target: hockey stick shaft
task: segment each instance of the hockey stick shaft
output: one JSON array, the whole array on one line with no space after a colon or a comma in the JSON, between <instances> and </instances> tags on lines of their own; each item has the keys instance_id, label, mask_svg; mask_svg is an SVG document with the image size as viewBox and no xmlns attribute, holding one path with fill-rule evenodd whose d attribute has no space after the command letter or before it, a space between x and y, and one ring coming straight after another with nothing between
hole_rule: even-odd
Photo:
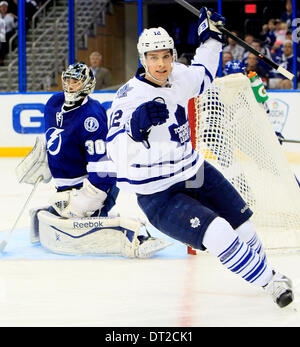
<instances>
[{"instance_id":1,"label":"hockey stick shaft","mask_svg":"<svg viewBox=\"0 0 300 347\"><path fill-rule=\"evenodd\" d=\"M278 72L290 80L292 80L296 76L284 68L280 66L257 50L252 47L244 41L232 33L224 27L218 25L217 28L225 35L226 35L235 41L240 45L259 58ZM200 11L186 1L184 0L173 0L184 7L192 13L199 17L200 13Z\"/></svg>"},{"instance_id":2,"label":"hockey stick shaft","mask_svg":"<svg viewBox=\"0 0 300 347\"><path fill-rule=\"evenodd\" d=\"M282 142L291 143L298 143L299 145L300 141L300 140L286 139L281 139Z\"/></svg>"},{"instance_id":3,"label":"hockey stick shaft","mask_svg":"<svg viewBox=\"0 0 300 347\"><path fill-rule=\"evenodd\" d=\"M43 177L44 176L39 176L32 189L28 197L19 214L13 226L12 227L6 240L3 240L0 244L0 253L2 253L4 249L7 245L12 234L25 209L32 197L32 196L36 189L39 183L42 181Z\"/></svg>"}]
</instances>

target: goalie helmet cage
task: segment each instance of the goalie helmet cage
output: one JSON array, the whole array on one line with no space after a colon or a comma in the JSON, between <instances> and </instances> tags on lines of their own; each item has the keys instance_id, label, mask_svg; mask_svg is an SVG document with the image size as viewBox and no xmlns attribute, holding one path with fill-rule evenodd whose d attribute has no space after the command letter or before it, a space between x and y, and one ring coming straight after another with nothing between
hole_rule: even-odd
<instances>
[{"instance_id":1,"label":"goalie helmet cage","mask_svg":"<svg viewBox=\"0 0 300 347\"><path fill-rule=\"evenodd\" d=\"M204 155L205 159L219 169L223 174L240 193L254 213L252 220L263 243L265 249L276 249L280 250L296 248L300 248L300 190L286 157L279 143L263 106L256 101L248 78L244 75L239 73L215 79L211 87L198 97L190 100L189 105L189 119L191 130L191 136L194 149ZM188 254L197 254L194 249L188 247Z\"/></svg>"}]
</instances>

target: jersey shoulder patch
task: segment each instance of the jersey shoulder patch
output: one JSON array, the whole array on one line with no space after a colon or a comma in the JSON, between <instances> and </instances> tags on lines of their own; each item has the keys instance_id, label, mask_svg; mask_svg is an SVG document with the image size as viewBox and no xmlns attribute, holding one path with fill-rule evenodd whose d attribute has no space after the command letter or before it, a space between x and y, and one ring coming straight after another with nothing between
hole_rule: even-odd
<instances>
[{"instance_id":1,"label":"jersey shoulder patch","mask_svg":"<svg viewBox=\"0 0 300 347\"><path fill-rule=\"evenodd\" d=\"M89 117L87 117L84 121L84 127L86 131L90 132L94 132L98 130L99 128L99 122L96 117L91 116Z\"/></svg>"}]
</instances>

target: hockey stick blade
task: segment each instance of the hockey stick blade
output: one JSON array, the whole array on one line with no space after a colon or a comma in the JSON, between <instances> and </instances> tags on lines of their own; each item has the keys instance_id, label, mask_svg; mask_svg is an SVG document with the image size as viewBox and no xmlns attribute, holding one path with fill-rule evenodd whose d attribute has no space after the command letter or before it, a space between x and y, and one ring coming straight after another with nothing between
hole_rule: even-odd
<instances>
[{"instance_id":1,"label":"hockey stick blade","mask_svg":"<svg viewBox=\"0 0 300 347\"><path fill-rule=\"evenodd\" d=\"M6 240L3 240L0 244L0 253L2 253L5 248L6 247L13 232L14 231L17 224L25 209L25 208L30 200L38 185L43 179L43 176L39 176L32 189L28 197L19 214L13 226L10 231L8 236Z\"/></svg>"},{"instance_id":2,"label":"hockey stick blade","mask_svg":"<svg viewBox=\"0 0 300 347\"><path fill-rule=\"evenodd\" d=\"M248 50L248 51L252 53L267 64L273 68L281 74L290 80L292 80L296 76L290 72L281 66L280 66L257 50L252 47L244 41L232 33L224 27L222 26L217 26L220 31L225 35L229 37L235 41L241 46ZM176 2L187 9L188 10L192 13L199 17L200 13L200 11L186 1L184 0L173 0Z\"/></svg>"}]
</instances>

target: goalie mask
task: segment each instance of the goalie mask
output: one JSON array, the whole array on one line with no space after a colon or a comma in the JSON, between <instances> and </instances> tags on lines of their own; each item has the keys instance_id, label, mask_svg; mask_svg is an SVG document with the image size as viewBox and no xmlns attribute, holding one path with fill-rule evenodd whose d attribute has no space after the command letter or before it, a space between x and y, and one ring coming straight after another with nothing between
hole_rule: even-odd
<instances>
[{"instance_id":1,"label":"goalie mask","mask_svg":"<svg viewBox=\"0 0 300 347\"><path fill-rule=\"evenodd\" d=\"M166 30L161 27L155 28L145 29L140 36L138 42L137 47L141 63L145 69L146 72L149 73L148 68L146 62L146 56L147 52L161 50L170 50L173 58L173 62L176 60L177 56L176 50L174 46L174 41L169 35ZM156 78L153 79L156 80Z\"/></svg>"},{"instance_id":2,"label":"goalie mask","mask_svg":"<svg viewBox=\"0 0 300 347\"><path fill-rule=\"evenodd\" d=\"M68 66L68 67L62 74L62 83L65 96L66 103L72 104L93 92L96 84L96 80L91 70L84 63L80 62Z\"/></svg>"}]
</instances>

